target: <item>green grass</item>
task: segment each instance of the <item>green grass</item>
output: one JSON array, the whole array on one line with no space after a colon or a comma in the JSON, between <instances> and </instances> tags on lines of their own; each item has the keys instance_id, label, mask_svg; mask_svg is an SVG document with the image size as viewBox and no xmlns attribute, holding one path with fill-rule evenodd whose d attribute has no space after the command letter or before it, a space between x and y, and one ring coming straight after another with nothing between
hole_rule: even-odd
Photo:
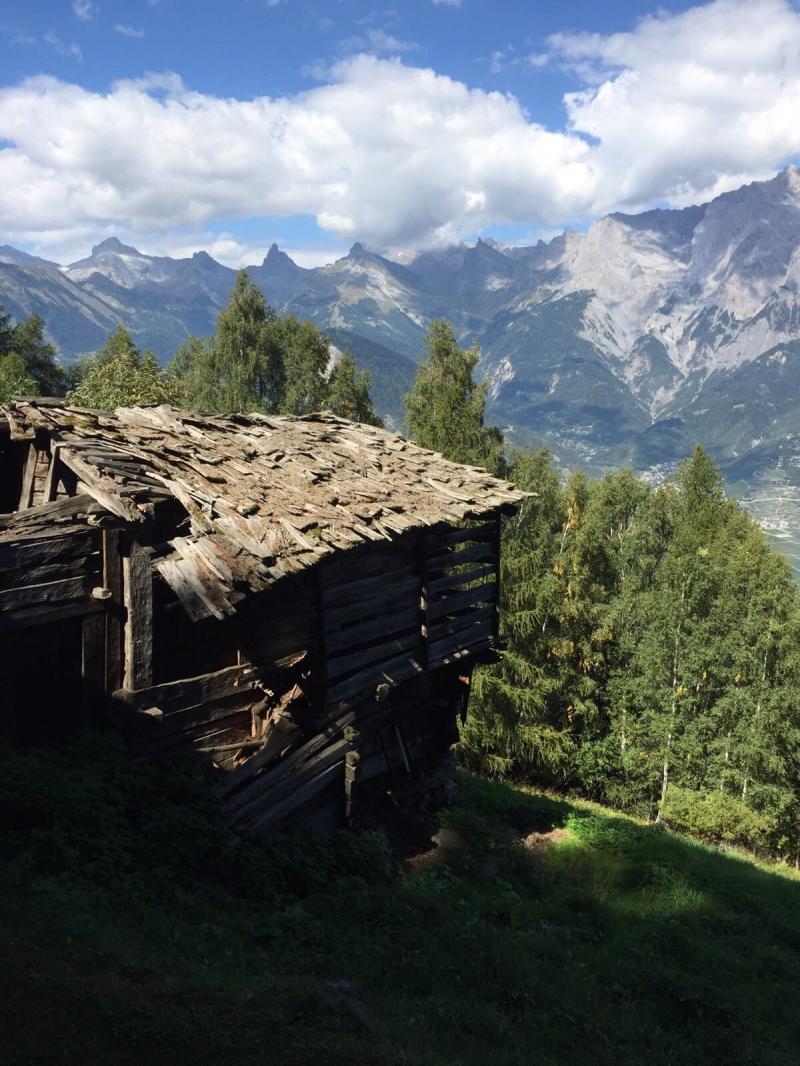
<instances>
[{"instance_id":1,"label":"green grass","mask_svg":"<svg viewBox=\"0 0 800 1066\"><path fill-rule=\"evenodd\" d=\"M0 955L3 1064L56 1064L383 1064L528 1066L540 1063L797 1063L800 1034L800 882L789 874L702 846L597 808L461 776L459 806L444 813L440 848L393 870L381 835L279 836L259 847L231 841L190 777L129 769L117 752L90 742L60 756L9 756L0 764L0 906L5 919Z\"/></svg>"}]
</instances>

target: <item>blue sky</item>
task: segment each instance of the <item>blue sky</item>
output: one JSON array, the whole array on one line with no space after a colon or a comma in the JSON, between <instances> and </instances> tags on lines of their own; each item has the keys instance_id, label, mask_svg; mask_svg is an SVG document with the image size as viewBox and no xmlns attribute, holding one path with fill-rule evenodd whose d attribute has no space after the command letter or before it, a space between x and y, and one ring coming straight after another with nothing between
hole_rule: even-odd
<instances>
[{"instance_id":1,"label":"blue sky","mask_svg":"<svg viewBox=\"0 0 800 1066\"><path fill-rule=\"evenodd\" d=\"M800 152L800 15L793 0L715 0L707 5L621 0L606 4L544 0L403 0L382 7L362 0L227 0L27 0L0 1L0 188L0 240L62 260L82 255L93 241L113 232L151 251L183 254L202 246L231 264L259 257L274 238L306 264L330 259L356 239L392 251L491 234L510 241L528 240L569 224L583 225L606 210L690 203L754 178L767 177Z\"/></svg>"}]
</instances>

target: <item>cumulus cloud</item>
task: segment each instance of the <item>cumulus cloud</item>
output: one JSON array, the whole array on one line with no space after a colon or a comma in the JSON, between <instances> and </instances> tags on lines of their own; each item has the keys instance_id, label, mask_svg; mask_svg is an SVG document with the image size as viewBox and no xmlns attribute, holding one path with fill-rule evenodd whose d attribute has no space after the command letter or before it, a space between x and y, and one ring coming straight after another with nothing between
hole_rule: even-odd
<instances>
[{"instance_id":1,"label":"cumulus cloud","mask_svg":"<svg viewBox=\"0 0 800 1066\"><path fill-rule=\"evenodd\" d=\"M767 176L800 151L800 13L786 0L719 0L676 15L660 15L640 21L630 32L611 35L557 35L548 42L547 62L571 69L581 87L566 97L567 123L562 130L545 130L512 96L475 89L436 72L369 55L355 56L326 70L326 83L287 98L222 99L190 91L174 73L117 83L103 94L50 78L37 78L0 90L0 178L0 230L38 245L61 234L128 226L133 232L155 235L207 226L219 218L312 214L339 242L361 239L378 248L442 243L503 223L548 228L617 208L632 210L658 203L695 202L754 178Z\"/></svg>"},{"instance_id":2,"label":"cumulus cloud","mask_svg":"<svg viewBox=\"0 0 800 1066\"><path fill-rule=\"evenodd\" d=\"M60 224L124 222L139 230L202 225L216 217L284 216L309 211L322 227L343 240L362 238L378 246L424 243L458 237L497 219L547 221L588 203L587 146L578 138L550 132L530 122L516 100L500 94L477 91L430 71L362 55L337 66L334 81L289 99L222 100L189 91L174 74L118 83L105 95L42 76L0 91L0 134L14 145L0 152L0 183L16 195L0 199L0 230L56 231Z\"/></svg>"},{"instance_id":3,"label":"cumulus cloud","mask_svg":"<svg viewBox=\"0 0 800 1066\"><path fill-rule=\"evenodd\" d=\"M570 132L598 140L592 155L598 179L596 211L622 204L635 208L658 200L676 204L705 199L757 177L769 176L778 165L800 152L800 15L788 0L719 0L675 15L661 14L643 19L631 32L610 35L560 34L550 38L551 55L577 72L586 87L565 97Z\"/></svg>"}]
</instances>

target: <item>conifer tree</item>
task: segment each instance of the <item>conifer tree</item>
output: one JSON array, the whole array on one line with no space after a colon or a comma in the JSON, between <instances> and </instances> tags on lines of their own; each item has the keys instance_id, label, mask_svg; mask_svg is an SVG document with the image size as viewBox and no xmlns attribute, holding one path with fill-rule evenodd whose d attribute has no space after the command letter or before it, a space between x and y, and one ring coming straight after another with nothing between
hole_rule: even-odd
<instances>
[{"instance_id":1,"label":"conifer tree","mask_svg":"<svg viewBox=\"0 0 800 1066\"><path fill-rule=\"evenodd\" d=\"M493 774L538 773L557 774L567 758L570 743L567 723L555 724L550 701L558 688L558 675L548 648L553 639L552 628L555 607L559 597L559 580L552 570L562 540L565 515L563 495L547 449L532 453L522 453L514 458L511 475L517 486L534 494L504 526L504 548L501 559L501 630L506 645L503 657L496 666L476 672L470 711L462 734L461 755L468 766Z\"/></svg>"},{"instance_id":2,"label":"conifer tree","mask_svg":"<svg viewBox=\"0 0 800 1066\"><path fill-rule=\"evenodd\" d=\"M430 324L426 340L427 358L420 364L413 387L405 399L407 423L412 437L421 446L438 452L455 461L481 466L495 473L502 473L505 468L502 435L498 429L484 425L487 383L478 385L472 380L479 358L478 348L461 349L449 323L437 319Z\"/></svg>"}]
</instances>

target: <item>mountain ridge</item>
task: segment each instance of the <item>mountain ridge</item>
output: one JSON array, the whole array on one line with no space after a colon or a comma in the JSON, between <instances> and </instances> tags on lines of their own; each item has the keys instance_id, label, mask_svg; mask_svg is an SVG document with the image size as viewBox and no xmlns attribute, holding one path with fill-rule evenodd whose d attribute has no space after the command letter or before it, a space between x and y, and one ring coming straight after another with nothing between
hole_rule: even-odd
<instances>
[{"instance_id":1,"label":"mountain ridge","mask_svg":"<svg viewBox=\"0 0 800 1066\"><path fill-rule=\"evenodd\" d=\"M402 380L423 352L426 327L432 318L449 318L463 344L477 342L482 350L479 369L489 383L489 414L514 440L547 442L566 461L598 466L626 460L638 466L669 463L699 430L718 457L737 460L745 449L794 424L784 410L786 388L800 401L800 376L793 371L800 332L800 171L791 165L768 181L752 183L697 206L604 216L582 231L569 229L547 241L511 248L485 237L472 244L425 250L393 259L356 242L345 256L323 267L302 268L275 244L248 271L278 311L308 318L324 330L363 340L373 376L381 374L380 351L394 353L392 374ZM0 249L0 302L17 318L38 311L65 359L93 349L116 321L129 326L139 342L166 360L189 333L210 334L236 274L203 251L182 259L147 255L111 236L77 262L61 267L6 246ZM659 451L652 442L663 437L673 442ZM387 401L398 416L399 395Z\"/></svg>"}]
</instances>

